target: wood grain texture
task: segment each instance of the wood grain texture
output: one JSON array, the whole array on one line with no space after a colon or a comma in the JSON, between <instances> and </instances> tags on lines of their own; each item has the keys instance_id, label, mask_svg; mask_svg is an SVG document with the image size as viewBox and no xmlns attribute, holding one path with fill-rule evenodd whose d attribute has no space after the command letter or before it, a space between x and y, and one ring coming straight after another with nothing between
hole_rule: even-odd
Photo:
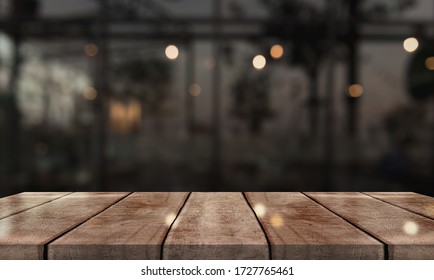
<instances>
[{"instance_id":1,"label":"wood grain texture","mask_svg":"<svg viewBox=\"0 0 434 280\"><path fill-rule=\"evenodd\" d=\"M269 259L268 244L264 234L254 214L243 197L242 193L192 193L173 226L164 244L163 255L163 259Z\"/></svg>"},{"instance_id":2,"label":"wood grain texture","mask_svg":"<svg viewBox=\"0 0 434 280\"><path fill-rule=\"evenodd\" d=\"M384 259L384 245L353 226L300 193L256 193L246 193L249 202L255 211L262 224L270 242L272 259Z\"/></svg>"},{"instance_id":3,"label":"wood grain texture","mask_svg":"<svg viewBox=\"0 0 434 280\"><path fill-rule=\"evenodd\" d=\"M419 214L429 218L434 219L434 198L432 197L410 192L367 192L366 194L386 202L400 207L405 209Z\"/></svg>"},{"instance_id":4,"label":"wood grain texture","mask_svg":"<svg viewBox=\"0 0 434 280\"><path fill-rule=\"evenodd\" d=\"M57 199L66 195L71 194L70 192L26 192L6 197L0 199L0 219L25 211L32 208L43 204Z\"/></svg>"},{"instance_id":5,"label":"wood grain texture","mask_svg":"<svg viewBox=\"0 0 434 280\"><path fill-rule=\"evenodd\" d=\"M44 252L44 245L64 233L113 204L127 195L129 193L74 193L18 214L0 220L0 259L42 259Z\"/></svg>"},{"instance_id":6,"label":"wood grain texture","mask_svg":"<svg viewBox=\"0 0 434 280\"><path fill-rule=\"evenodd\" d=\"M434 259L434 221L430 219L426 218L360 193L305 193L323 205L387 244L389 259Z\"/></svg>"},{"instance_id":7,"label":"wood grain texture","mask_svg":"<svg viewBox=\"0 0 434 280\"><path fill-rule=\"evenodd\" d=\"M188 193L134 193L125 199L66 234L48 245L48 259L79 259L83 260L94 259L100 260L111 259L161 259L161 246L169 228L187 197Z\"/></svg>"}]
</instances>

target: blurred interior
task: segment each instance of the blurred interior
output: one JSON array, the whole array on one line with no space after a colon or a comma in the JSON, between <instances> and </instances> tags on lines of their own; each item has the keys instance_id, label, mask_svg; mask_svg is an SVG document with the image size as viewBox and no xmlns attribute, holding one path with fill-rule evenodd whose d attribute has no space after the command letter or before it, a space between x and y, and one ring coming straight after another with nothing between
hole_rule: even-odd
<instances>
[{"instance_id":1,"label":"blurred interior","mask_svg":"<svg viewBox=\"0 0 434 280\"><path fill-rule=\"evenodd\" d=\"M434 0L148 0L0 0L0 196L24 191L327 191L412 191L434 195L434 49Z\"/></svg>"}]
</instances>

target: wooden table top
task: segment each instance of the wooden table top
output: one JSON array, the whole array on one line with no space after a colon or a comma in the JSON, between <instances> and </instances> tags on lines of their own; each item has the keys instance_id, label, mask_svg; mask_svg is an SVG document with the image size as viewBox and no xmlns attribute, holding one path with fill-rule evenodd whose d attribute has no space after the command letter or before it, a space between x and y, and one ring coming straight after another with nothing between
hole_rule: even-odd
<instances>
[{"instance_id":1,"label":"wooden table top","mask_svg":"<svg viewBox=\"0 0 434 280\"><path fill-rule=\"evenodd\" d=\"M22 193L0 199L0 259L209 259L412 259L434 259L434 198L414 193L294 193L266 193L262 192L240 193L185 193L149 192L123 193L119 192L105 193Z\"/></svg>"}]
</instances>

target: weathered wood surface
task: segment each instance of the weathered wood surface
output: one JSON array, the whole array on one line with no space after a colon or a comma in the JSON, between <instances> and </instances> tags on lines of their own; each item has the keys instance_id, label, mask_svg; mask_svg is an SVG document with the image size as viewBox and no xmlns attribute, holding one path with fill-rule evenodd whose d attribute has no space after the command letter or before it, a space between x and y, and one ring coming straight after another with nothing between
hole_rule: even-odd
<instances>
[{"instance_id":1,"label":"weathered wood surface","mask_svg":"<svg viewBox=\"0 0 434 280\"><path fill-rule=\"evenodd\" d=\"M48 259L79 259L83 260L92 259L161 259L161 246L169 228L187 197L188 193L134 193L83 224L48 245Z\"/></svg>"},{"instance_id":2,"label":"weathered wood surface","mask_svg":"<svg viewBox=\"0 0 434 280\"><path fill-rule=\"evenodd\" d=\"M5 197L0 199L0 219L22 212L35 207L57 199L72 193L69 192L27 192Z\"/></svg>"},{"instance_id":3,"label":"weathered wood surface","mask_svg":"<svg viewBox=\"0 0 434 280\"><path fill-rule=\"evenodd\" d=\"M263 226L271 245L272 259L384 259L384 245L326 209L300 193L246 193L247 198L255 211Z\"/></svg>"},{"instance_id":4,"label":"weathered wood surface","mask_svg":"<svg viewBox=\"0 0 434 280\"><path fill-rule=\"evenodd\" d=\"M69 195L39 206L29 210L0 220L0 259L42 259L44 256L44 245L93 216L97 214L126 196L129 193L74 193Z\"/></svg>"},{"instance_id":5,"label":"weathered wood surface","mask_svg":"<svg viewBox=\"0 0 434 280\"><path fill-rule=\"evenodd\" d=\"M413 212L424 216L429 218L434 219L434 198L432 197L410 192L368 192L364 194L366 194L386 202L400 207Z\"/></svg>"},{"instance_id":6,"label":"weathered wood surface","mask_svg":"<svg viewBox=\"0 0 434 280\"><path fill-rule=\"evenodd\" d=\"M192 193L189 198L174 224L164 244L163 253L163 259L269 259L269 254L267 240L255 216L241 193Z\"/></svg>"},{"instance_id":7,"label":"weathered wood surface","mask_svg":"<svg viewBox=\"0 0 434 280\"><path fill-rule=\"evenodd\" d=\"M391 259L434 259L434 221L430 219L381 201L361 193L314 193L308 192L307 195L326 207L387 244L388 256Z\"/></svg>"},{"instance_id":8,"label":"weathered wood surface","mask_svg":"<svg viewBox=\"0 0 434 280\"><path fill-rule=\"evenodd\" d=\"M0 259L160 259L267 259L270 255L267 239L270 243L272 259L377 259L385 256L392 259L434 259L434 221L432 214L433 198L413 193L310 193L246 193L247 202L242 193L193 193L188 197L187 193L86 193L24 193L0 199Z\"/></svg>"}]
</instances>

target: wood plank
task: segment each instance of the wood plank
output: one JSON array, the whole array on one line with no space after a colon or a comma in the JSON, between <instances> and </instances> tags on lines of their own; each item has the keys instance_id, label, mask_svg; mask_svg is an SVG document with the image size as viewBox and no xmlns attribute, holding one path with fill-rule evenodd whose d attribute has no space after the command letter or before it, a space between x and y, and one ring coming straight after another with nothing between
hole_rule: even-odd
<instances>
[{"instance_id":1,"label":"wood plank","mask_svg":"<svg viewBox=\"0 0 434 280\"><path fill-rule=\"evenodd\" d=\"M381 201L361 193L305 193L323 205L387 244L389 259L434 259L434 221L400 208Z\"/></svg>"},{"instance_id":2,"label":"wood plank","mask_svg":"<svg viewBox=\"0 0 434 280\"><path fill-rule=\"evenodd\" d=\"M176 217L186 198L189 193L134 193L115 205L76 228L48 245L48 259L76 259L87 260L92 259L96 260L117 259L161 259L161 246L171 224Z\"/></svg>"},{"instance_id":3,"label":"wood plank","mask_svg":"<svg viewBox=\"0 0 434 280\"><path fill-rule=\"evenodd\" d=\"M265 193L251 192L245 194L262 224L270 242L272 259L384 259L384 245L326 209L300 193Z\"/></svg>"},{"instance_id":4,"label":"wood plank","mask_svg":"<svg viewBox=\"0 0 434 280\"><path fill-rule=\"evenodd\" d=\"M366 194L386 202L400 207L413 212L424 216L429 218L434 219L434 198L432 197L410 192L366 192Z\"/></svg>"},{"instance_id":5,"label":"wood plank","mask_svg":"<svg viewBox=\"0 0 434 280\"><path fill-rule=\"evenodd\" d=\"M66 195L71 194L70 192L25 192L5 197L0 199L0 219L19 213L38 206L57 199Z\"/></svg>"},{"instance_id":6,"label":"wood plank","mask_svg":"<svg viewBox=\"0 0 434 280\"><path fill-rule=\"evenodd\" d=\"M127 193L74 193L24 212L0 220L0 259L43 259L44 251L44 245L108 207L129 194Z\"/></svg>"},{"instance_id":7,"label":"wood plank","mask_svg":"<svg viewBox=\"0 0 434 280\"><path fill-rule=\"evenodd\" d=\"M264 234L253 212L243 197L242 193L192 193L173 226L164 244L163 253L163 259L268 259L269 255L268 244Z\"/></svg>"}]
</instances>

